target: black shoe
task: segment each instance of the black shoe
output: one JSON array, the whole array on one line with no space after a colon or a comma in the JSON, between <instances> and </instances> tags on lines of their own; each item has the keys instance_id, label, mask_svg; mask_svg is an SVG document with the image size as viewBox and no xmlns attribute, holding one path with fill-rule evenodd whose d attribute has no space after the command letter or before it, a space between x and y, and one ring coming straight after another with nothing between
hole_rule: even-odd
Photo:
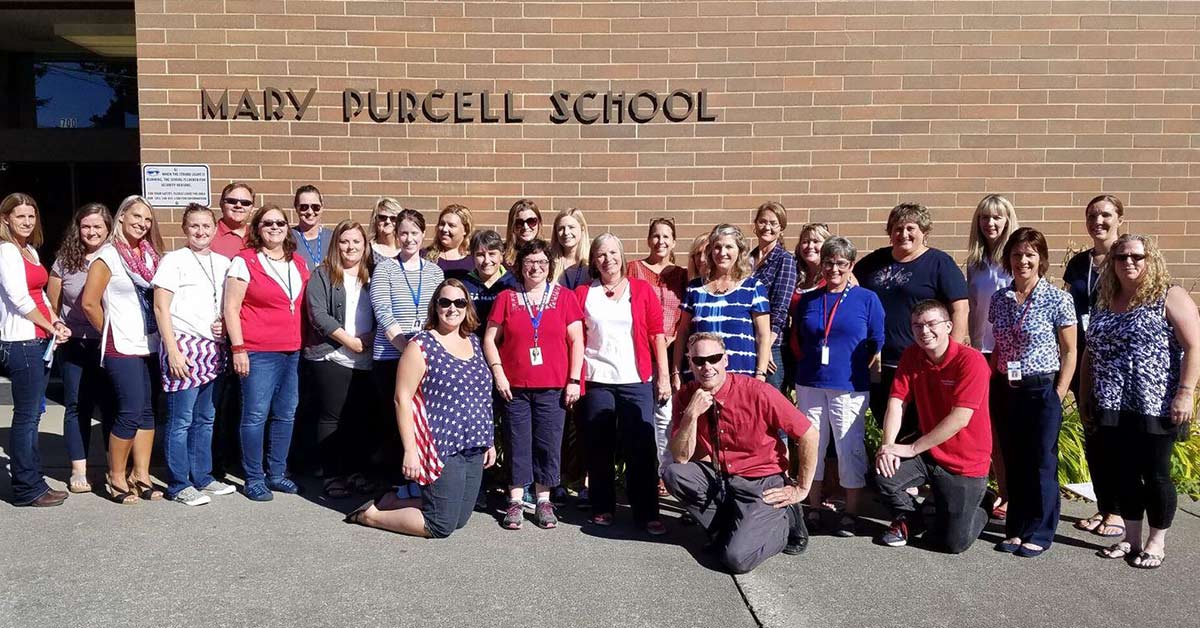
<instances>
[{"instance_id":1,"label":"black shoe","mask_svg":"<svg viewBox=\"0 0 1200 628\"><path fill-rule=\"evenodd\" d=\"M787 541L783 553L789 555L797 555L806 551L809 543L809 533L806 526L802 509L799 503L789 506L787 511L789 522L789 532Z\"/></svg>"}]
</instances>

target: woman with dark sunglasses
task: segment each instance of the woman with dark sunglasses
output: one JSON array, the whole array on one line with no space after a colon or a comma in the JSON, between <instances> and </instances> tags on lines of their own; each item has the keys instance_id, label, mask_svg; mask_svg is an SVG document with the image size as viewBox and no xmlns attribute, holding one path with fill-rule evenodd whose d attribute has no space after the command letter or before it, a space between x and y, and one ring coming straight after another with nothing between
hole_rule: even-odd
<instances>
[{"instance_id":1,"label":"woman with dark sunglasses","mask_svg":"<svg viewBox=\"0 0 1200 628\"><path fill-rule=\"evenodd\" d=\"M404 351L397 373L395 410L404 447L403 472L406 478L423 486L417 499L391 491L350 513L345 521L419 537L444 538L466 525L474 509L484 469L493 465L496 457L492 419L492 378L478 336L472 332L479 323L465 286L458 279L447 279L434 290L435 296L428 304L425 328L411 338Z\"/></svg>"},{"instance_id":2,"label":"woman with dark sunglasses","mask_svg":"<svg viewBox=\"0 0 1200 628\"><path fill-rule=\"evenodd\" d=\"M294 231L301 257L310 272L314 272L324 258L331 243L331 231L321 225L321 215L323 208L323 202L319 189L312 185L302 185L295 191L293 206L298 218Z\"/></svg>"},{"instance_id":3,"label":"woman with dark sunglasses","mask_svg":"<svg viewBox=\"0 0 1200 628\"><path fill-rule=\"evenodd\" d=\"M247 183L236 181L230 183L223 188L219 200L221 215L211 247L213 251L232 259L246 246L247 224L250 218L256 210L254 190Z\"/></svg>"},{"instance_id":4,"label":"woman with dark sunglasses","mask_svg":"<svg viewBox=\"0 0 1200 628\"><path fill-rule=\"evenodd\" d=\"M403 208L397 200L387 197L382 197L376 202L368 228L371 247L370 268L374 269L383 259L393 259L398 256L400 250L396 228L399 221L399 214Z\"/></svg>"},{"instance_id":5,"label":"woman with dark sunglasses","mask_svg":"<svg viewBox=\"0 0 1200 628\"><path fill-rule=\"evenodd\" d=\"M507 228L505 237L504 260L506 266L511 270L516 270L514 266L519 246L540 237L540 230L542 218L540 210L534 201L527 199L519 199L511 207L508 213Z\"/></svg>"}]
</instances>

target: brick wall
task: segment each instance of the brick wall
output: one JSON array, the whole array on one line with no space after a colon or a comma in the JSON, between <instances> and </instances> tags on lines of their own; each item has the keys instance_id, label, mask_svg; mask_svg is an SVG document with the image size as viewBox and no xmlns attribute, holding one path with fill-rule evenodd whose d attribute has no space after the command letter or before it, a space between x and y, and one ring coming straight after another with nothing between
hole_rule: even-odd
<instances>
[{"instance_id":1,"label":"brick wall","mask_svg":"<svg viewBox=\"0 0 1200 628\"><path fill-rule=\"evenodd\" d=\"M688 236L722 220L749 225L752 208L770 198L788 206L790 222L827 221L862 248L885 245L882 220L897 201L919 200L935 212L934 245L960 254L965 247L970 211L985 192L1004 193L1016 203L1022 223L1044 229L1059 250L1086 244L1082 205L1102 191L1125 199L1132 230L1157 235L1175 274L1191 289L1200 271L1200 212L1200 59L1199 1L980 1L448 2L240 0L140 0L136 1L142 153L144 163L210 163L215 194L230 179L252 180L265 200L288 206L295 186L314 182L324 191L328 222L352 215L363 221L377 196L391 195L432 217L447 202L463 202L487 225L499 225L513 199L531 196L546 210L577 206L586 211L593 235L608 226L642 252L645 223L653 216L672 214ZM514 91L527 120L521 125L342 122L342 89L429 89ZM547 94L555 90L669 91L707 89L717 123L549 124ZM260 90L269 86L318 91L304 121L200 120L200 90Z\"/></svg>"}]
</instances>

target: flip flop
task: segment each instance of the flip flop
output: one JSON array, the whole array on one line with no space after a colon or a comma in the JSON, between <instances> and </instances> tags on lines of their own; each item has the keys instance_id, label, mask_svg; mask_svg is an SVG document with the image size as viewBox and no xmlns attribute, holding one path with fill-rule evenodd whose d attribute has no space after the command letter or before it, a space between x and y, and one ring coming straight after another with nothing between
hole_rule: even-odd
<instances>
[{"instance_id":1,"label":"flip flop","mask_svg":"<svg viewBox=\"0 0 1200 628\"><path fill-rule=\"evenodd\" d=\"M370 507L375 504L375 500L373 499L368 501L346 515L343 521L346 523L364 525L361 520L361 515Z\"/></svg>"},{"instance_id":2,"label":"flip flop","mask_svg":"<svg viewBox=\"0 0 1200 628\"><path fill-rule=\"evenodd\" d=\"M1075 528L1082 531L1093 532L1103 524L1104 516L1097 512L1096 514L1086 519L1080 519L1073 524Z\"/></svg>"},{"instance_id":3,"label":"flip flop","mask_svg":"<svg viewBox=\"0 0 1200 628\"><path fill-rule=\"evenodd\" d=\"M69 479L68 486L68 490L72 493L88 493L92 492L92 488L85 474L72 474Z\"/></svg>"},{"instance_id":4,"label":"flip flop","mask_svg":"<svg viewBox=\"0 0 1200 628\"><path fill-rule=\"evenodd\" d=\"M1165 555L1161 554L1154 554L1142 551L1134 558L1131 564L1135 568L1148 570L1160 568L1165 559ZM1146 561L1156 561L1155 564L1146 564Z\"/></svg>"},{"instance_id":5,"label":"flip flop","mask_svg":"<svg viewBox=\"0 0 1200 628\"><path fill-rule=\"evenodd\" d=\"M1099 557L1112 560L1125 558L1132 553L1132 548L1129 542L1122 541L1114 544L1106 548L1101 549L1096 553Z\"/></svg>"},{"instance_id":6,"label":"flip flop","mask_svg":"<svg viewBox=\"0 0 1200 628\"><path fill-rule=\"evenodd\" d=\"M1114 524L1103 524L1096 527L1092 530L1092 533L1098 536L1107 538L1124 537L1126 532L1126 529L1124 525ZM1100 530L1107 529L1116 529L1118 532L1106 533L1101 533Z\"/></svg>"}]
</instances>

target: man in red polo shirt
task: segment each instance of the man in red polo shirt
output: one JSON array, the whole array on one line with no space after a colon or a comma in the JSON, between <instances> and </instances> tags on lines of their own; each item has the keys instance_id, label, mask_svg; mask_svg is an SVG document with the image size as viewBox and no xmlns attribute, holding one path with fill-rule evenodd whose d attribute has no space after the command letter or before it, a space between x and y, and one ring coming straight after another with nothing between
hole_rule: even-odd
<instances>
[{"instance_id":1,"label":"man in red polo shirt","mask_svg":"<svg viewBox=\"0 0 1200 628\"><path fill-rule=\"evenodd\" d=\"M809 492L815 471L818 437L809 420L775 388L752 377L726 372L728 361L723 340L713 333L697 333L688 338L691 371L696 379L676 392L669 448L674 461L663 473L664 484L709 534L726 567L734 573L746 573L780 551L793 555L803 552L809 540L799 505ZM786 446L779 436L782 430L798 443L799 479L793 480L785 475L789 467Z\"/></svg>"},{"instance_id":2,"label":"man in red polo shirt","mask_svg":"<svg viewBox=\"0 0 1200 628\"><path fill-rule=\"evenodd\" d=\"M992 433L988 407L990 369L982 354L951 339L951 315L943 303L928 299L915 305L910 318L915 342L903 352L888 402L883 428L882 445L876 457L877 484L884 504L892 510L894 519L889 529L877 541L888 546L903 546L920 526L915 499L905 490L929 483L936 508L934 524L923 539L953 554L965 551L978 537L989 519L983 506L991 457ZM916 401L920 437L910 444L895 444L906 404Z\"/></svg>"},{"instance_id":3,"label":"man in red polo shirt","mask_svg":"<svg viewBox=\"0 0 1200 628\"><path fill-rule=\"evenodd\" d=\"M217 234L212 238L211 249L214 251L232 259L245 247L246 228L255 209L254 202L254 192L248 184L240 182L232 182L223 188L220 199L221 218L217 225Z\"/></svg>"}]
</instances>

